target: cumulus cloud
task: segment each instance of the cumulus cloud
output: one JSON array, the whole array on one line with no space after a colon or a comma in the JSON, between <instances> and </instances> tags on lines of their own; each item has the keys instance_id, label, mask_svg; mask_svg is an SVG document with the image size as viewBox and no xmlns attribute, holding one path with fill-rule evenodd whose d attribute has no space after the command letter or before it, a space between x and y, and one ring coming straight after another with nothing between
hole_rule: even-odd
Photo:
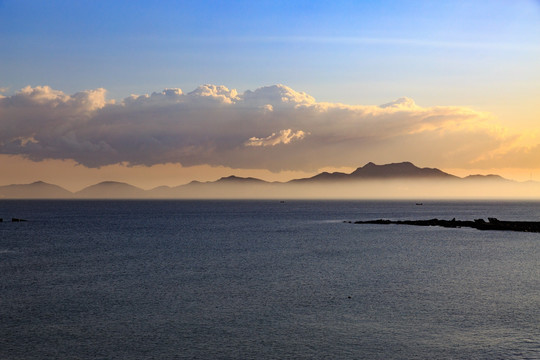
<instances>
[{"instance_id":1,"label":"cumulus cloud","mask_svg":"<svg viewBox=\"0 0 540 360\"><path fill-rule=\"evenodd\" d=\"M401 98L383 105L350 105L318 102L311 96L282 85L267 86L241 93L223 86L203 85L187 94L180 89L170 89L143 95L133 95L118 101L107 101L105 89L89 90L70 95L47 86L27 87L13 95L0 97L0 153L21 155L36 161L47 159L72 159L87 167L98 167L111 164L146 165L177 163L187 166L203 164L220 165L237 168L265 168L275 171L288 169L313 171L326 166L358 166L368 161L385 162L407 160L440 166L460 167L513 142L514 138L492 124L489 115L462 107L420 107L410 98Z\"/></svg>"},{"instance_id":2,"label":"cumulus cloud","mask_svg":"<svg viewBox=\"0 0 540 360\"><path fill-rule=\"evenodd\" d=\"M273 133L269 136L265 138L252 137L244 144L247 146L274 146L280 144L286 144L290 143L293 139L302 139L307 134L300 130L295 132L291 129L285 129L287 130L282 130L277 133Z\"/></svg>"},{"instance_id":3,"label":"cumulus cloud","mask_svg":"<svg viewBox=\"0 0 540 360\"><path fill-rule=\"evenodd\" d=\"M389 108L392 109L397 109L410 110L419 109L419 107L415 104L414 100L406 97L403 97L393 101L379 106L382 108L385 109Z\"/></svg>"}]
</instances>

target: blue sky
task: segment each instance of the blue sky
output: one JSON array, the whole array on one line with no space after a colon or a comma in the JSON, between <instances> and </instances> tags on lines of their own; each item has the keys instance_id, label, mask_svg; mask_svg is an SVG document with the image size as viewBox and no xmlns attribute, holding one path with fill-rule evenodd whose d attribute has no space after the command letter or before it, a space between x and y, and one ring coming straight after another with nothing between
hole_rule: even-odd
<instances>
[{"instance_id":1,"label":"blue sky","mask_svg":"<svg viewBox=\"0 0 540 360\"><path fill-rule=\"evenodd\" d=\"M382 103L400 96L410 96L427 105L439 103L452 104L483 105L486 101L478 93L490 93L495 81L517 87L516 78L539 77L537 62L540 36L540 4L536 1L335 1L65 1L17 1L0 1L0 30L3 46L1 86L14 91L28 85L47 85L69 92L105 87L112 98L155 91L168 87L180 87L187 90L205 83L220 84L243 90L280 83L308 92L322 101ZM471 84L473 88L469 94L463 89Z\"/></svg>"},{"instance_id":2,"label":"blue sky","mask_svg":"<svg viewBox=\"0 0 540 360\"><path fill-rule=\"evenodd\" d=\"M291 112L273 120L277 125L264 128L245 119L246 139L231 135L227 140L214 133L191 141L202 147L227 143L229 147L212 158L182 164L183 179L190 180L203 173L213 176L246 170L246 175L264 175L271 179L295 176L293 165L279 169L280 158L270 161L270 153L277 157L279 146L294 148L294 143L313 141L323 128L329 131L317 141L342 141L331 149L350 143L350 154L369 154L348 160L328 158L303 170L311 173L324 168L350 169L368 162L412 161L421 165L461 171L502 171L518 177L538 170L540 161L540 109L540 0L418 1L126 1L51 1L0 0L0 96L4 96L4 107L24 98L27 103L42 106L41 114L59 103L72 105L83 98L88 102L65 116L78 119L82 111L95 111L89 116L95 125L105 120L107 112L119 114L120 108L105 103L113 98L127 109L126 96L158 93L167 88L182 88L184 95L192 91L247 107L268 99L267 109L279 109L283 104L273 102L279 94L301 106L323 109L317 103L330 103L323 110L333 112L342 104L360 106L382 117L368 142L360 132L369 132L367 115L351 108L330 127L304 122ZM96 133L80 126L53 137L46 124L32 118L29 107L11 108L10 118L0 118L4 133L14 128L13 121L28 122L27 133L0 136L0 160L12 167L15 160L26 159L25 169L40 165L42 174L44 161L59 161L64 172L113 164L79 158L70 136L101 150ZM110 138L109 150L118 156L118 175L129 166L149 166L171 164L180 167L186 148L171 149L167 139L168 130L188 129L193 119L169 103L151 115L159 120L152 139L168 150L150 159L136 159L121 150L126 144L118 138ZM393 145L382 140L383 121L397 121L390 112L382 115L368 106L392 103L407 104L402 122L408 121L407 134L423 134L424 146L455 141L455 152L448 147L426 151L439 155L423 154L403 132L392 135L397 139ZM217 156L242 147L249 138L276 144L264 157L270 165L255 169L249 155L232 154L226 159ZM45 116L55 126L68 120L53 112ZM239 98L218 87L197 88L206 83L238 90ZM244 91L262 88L256 100L245 100ZM195 105L194 99L176 93L175 101ZM174 129L164 114L174 112L179 122ZM419 125L418 119L428 117L433 123ZM142 133L132 122L127 132ZM356 128L348 128L351 117L358 121ZM345 140L345 129L358 137ZM140 139L140 143L147 147L149 139ZM162 178L156 170L155 182ZM16 181L5 177L0 182ZM439 107L450 107L441 113ZM25 172L27 180L33 172ZM409 151L398 150L405 145Z\"/></svg>"}]
</instances>

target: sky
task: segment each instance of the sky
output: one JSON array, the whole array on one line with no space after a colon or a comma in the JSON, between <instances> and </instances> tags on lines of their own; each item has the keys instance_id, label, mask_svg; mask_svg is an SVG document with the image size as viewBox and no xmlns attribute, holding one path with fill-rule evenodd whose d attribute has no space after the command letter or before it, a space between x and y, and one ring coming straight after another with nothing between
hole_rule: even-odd
<instances>
[{"instance_id":1,"label":"sky","mask_svg":"<svg viewBox=\"0 0 540 360\"><path fill-rule=\"evenodd\" d=\"M378 164L409 161L421 167L436 167L459 176L494 173L520 181L540 179L540 0L414 1L135 1L51 1L0 0L0 185L46 181L74 191L104 180L124 181L146 189L161 185L177 186L194 180L208 181L233 174L282 181L328 171L351 171L371 161Z\"/></svg>"}]
</instances>

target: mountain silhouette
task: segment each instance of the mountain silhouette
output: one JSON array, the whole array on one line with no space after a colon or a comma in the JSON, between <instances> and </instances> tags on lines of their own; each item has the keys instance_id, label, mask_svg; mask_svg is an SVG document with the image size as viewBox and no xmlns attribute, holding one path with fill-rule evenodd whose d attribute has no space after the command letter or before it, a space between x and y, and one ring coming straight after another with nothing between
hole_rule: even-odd
<instances>
[{"instance_id":1,"label":"mountain silhouette","mask_svg":"<svg viewBox=\"0 0 540 360\"><path fill-rule=\"evenodd\" d=\"M46 183L42 181L37 181L30 184L11 184L13 185L0 186L0 198L22 198L31 199L56 198L60 199L65 198L70 198L74 195L67 190L57 185Z\"/></svg>"},{"instance_id":2,"label":"mountain silhouette","mask_svg":"<svg viewBox=\"0 0 540 360\"><path fill-rule=\"evenodd\" d=\"M438 179L458 179L458 177L444 172L435 168L419 168L410 162L394 163L383 165L377 165L371 162L369 162L363 167L358 168L350 174L351 177L358 178L415 178Z\"/></svg>"},{"instance_id":3,"label":"mountain silhouette","mask_svg":"<svg viewBox=\"0 0 540 360\"><path fill-rule=\"evenodd\" d=\"M366 197L421 196L429 193L431 197L442 196L468 197L473 196L510 196L505 194L512 193L522 197L531 195L540 196L540 185L532 181L521 183L503 178L498 175L470 175L463 178L447 173L436 168L420 168L409 162L394 163L379 165L370 162L350 173L336 172L323 172L311 177L291 180L287 182L270 182L251 177L240 177L233 175L207 182L193 181L187 184L172 187L168 186L160 186L150 190L144 190L124 182L106 181L93 185L74 193L55 185L39 181L29 184L20 184L0 186L0 198L44 198L114 199L143 198L177 199L218 198L297 198L322 197L331 198Z\"/></svg>"},{"instance_id":4,"label":"mountain silhouette","mask_svg":"<svg viewBox=\"0 0 540 360\"><path fill-rule=\"evenodd\" d=\"M511 180L506 179L498 175L491 174L487 175L481 175L475 174L477 175L469 175L462 179L468 181L481 181L500 182L511 182Z\"/></svg>"},{"instance_id":5,"label":"mountain silhouette","mask_svg":"<svg viewBox=\"0 0 540 360\"><path fill-rule=\"evenodd\" d=\"M349 174L338 172L331 173L325 172L321 173L309 178L291 180L290 183L304 182L304 183L340 181L363 180L370 180L409 179L444 180L448 180L461 179L458 177L447 173L435 168L420 168L409 162L394 163L382 165L377 165L369 161L365 166L357 168L356 170Z\"/></svg>"},{"instance_id":6,"label":"mountain silhouette","mask_svg":"<svg viewBox=\"0 0 540 360\"><path fill-rule=\"evenodd\" d=\"M233 183L252 184L256 184L269 183L265 181L257 178L249 177L239 177L232 175L227 177L223 177L214 182L215 183Z\"/></svg>"},{"instance_id":7,"label":"mountain silhouette","mask_svg":"<svg viewBox=\"0 0 540 360\"><path fill-rule=\"evenodd\" d=\"M106 181L87 187L75 193L74 196L78 198L135 198L146 197L146 191L142 189L126 183L121 182L109 181Z\"/></svg>"}]
</instances>

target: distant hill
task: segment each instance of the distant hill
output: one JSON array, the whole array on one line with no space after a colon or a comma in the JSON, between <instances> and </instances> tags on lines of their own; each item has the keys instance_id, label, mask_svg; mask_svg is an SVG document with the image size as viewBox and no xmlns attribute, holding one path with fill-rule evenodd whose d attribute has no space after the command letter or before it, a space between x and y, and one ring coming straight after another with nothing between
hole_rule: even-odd
<instances>
[{"instance_id":1,"label":"distant hill","mask_svg":"<svg viewBox=\"0 0 540 360\"><path fill-rule=\"evenodd\" d=\"M321 173L309 178L291 180L290 183L307 182L323 182L361 180L378 180L401 179L415 179L438 180L450 180L461 179L458 177L447 173L435 168L420 168L409 162L394 163L383 165L379 165L369 162L365 166L357 168L356 170L349 174L339 172L329 173L327 172Z\"/></svg>"},{"instance_id":2,"label":"distant hill","mask_svg":"<svg viewBox=\"0 0 540 360\"><path fill-rule=\"evenodd\" d=\"M261 197L261 191L265 191L280 185L285 185L282 183L271 183L260 179L249 177L238 177L234 176L223 177L215 181L203 182L197 181L193 181L187 184L174 187L167 187L161 186L148 191L148 197L153 198L247 198L252 198Z\"/></svg>"},{"instance_id":3,"label":"distant hill","mask_svg":"<svg viewBox=\"0 0 540 360\"><path fill-rule=\"evenodd\" d=\"M225 183L232 184L230 183L239 184L257 184L268 183L265 181L257 178L249 177L238 177L233 175L228 177L223 177L214 182L215 183Z\"/></svg>"},{"instance_id":4,"label":"distant hill","mask_svg":"<svg viewBox=\"0 0 540 360\"><path fill-rule=\"evenodd\" d=\"M75 193L75 197L80 198L105 198L109 199L120 198L142 198L147 197L147 192L144 190L129 184L121 182L106 181L85 188Z\"/></svg>"},{"instance_id":5,"label":"distant hill","mask_svg":"<svg viewBox=\"0 0 540 360\"><path fill-rule=\"evenodd\" d=\"M476 174L474 175L470 175L463 178L463 180L468 181L481 181L500 182L513 182L498 175L491 174L487 175L480 175Z\"/></svg>"},{"instance_id":6,"label":"distant hill","mask_svg":"<svg viewBox=\"0 0 540 360\"><path fill-rule=\"evenodd\" d=\"M0 186L0 198L15 198L38 199L45 199L49 198L52 199L59 198L57 199L69 198L73 197L73 193L57 185L46 183L42 181L38 181L30 184L17 184L2 186Z\"/></svg>"},{"instance_id":7,"label":"distant hill","mask_svg":"<svg viewBox=\"0 0 540 360\"><path fill-rule=\"evenodd\" d=\"M452 175L435 168L420 168L409 162L393 163L379 166L371 162L350 173L336 172L332 173L324 172L308 178L295 179L287 182L268 182L257 178L230 176L207 182L193 181L187 184L173 187L160 186L150 190L145 190L123 182L106 181L88 187L74 194L58 186L38 181L33 184L0 186L0 198L36 198L121 199L153 198L160 199L189 199L212 198L232 199L253 198L345 198L417 198L428 197L437 198L503 197L540 198L540 184L536 182L521 183L503 178L498 175L470 175L463 178Z\"/></svg>"},{"instance_id":8,"label":"distant hill","mask_svg":"<svg viewBox=\"0 0 540 360\"><path fill-rule=\"evenodd\" d=\"M458 179L458 177L444 172L435 168L420 168L409 162L394 163L383 165L377 165L371 162L370 162L363 167L360 167L350 174L351 177L364 179L369 178L376 178L380 179L391 178L415 178L438 179Z\"/></svg>"}]
</instances>

